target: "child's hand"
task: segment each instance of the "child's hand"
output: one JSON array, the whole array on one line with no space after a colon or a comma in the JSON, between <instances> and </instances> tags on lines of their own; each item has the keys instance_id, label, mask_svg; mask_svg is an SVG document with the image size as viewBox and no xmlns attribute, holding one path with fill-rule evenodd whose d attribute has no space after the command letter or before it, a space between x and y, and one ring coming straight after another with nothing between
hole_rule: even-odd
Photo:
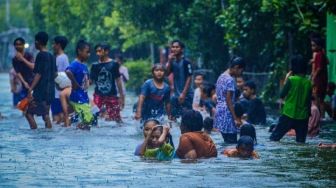
<instances>
[{"instance_id":1,"label":"child's hand","mask_svg":"<svg viewBox=\"0 0 336 188\"><path fill-rule=\"evenodd\" d=\"M164 126L163 127L163 132L168 133L170 129L171 128L167 125L166 125Z\"/></svg>"}]
</instances>

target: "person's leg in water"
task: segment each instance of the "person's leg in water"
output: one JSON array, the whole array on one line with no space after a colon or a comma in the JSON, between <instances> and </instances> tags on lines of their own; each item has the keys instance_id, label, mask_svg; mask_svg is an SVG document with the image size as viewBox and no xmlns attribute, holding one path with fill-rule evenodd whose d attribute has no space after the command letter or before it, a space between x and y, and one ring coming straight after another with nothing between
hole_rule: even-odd
<instances>
[{"instance_id":1,"label":"person's leg in water","mask_svg":"<svg viewBox=\"0 0 336 188\"><path fill-rule=\"evenodd\" d=\"M67 127L71 125L69 117L69 113L68 108L69 108L69 104L68 100L71 93L71 89L70 87L68 88L64 88L60 93L60 100L63 112L63 116L64 126Z\"/></svg>"},{"instance_id":2,"label":"person's leg in water","mask_svg":"<svg viewBox=\"0 0 336 188\"><path fill-rule=\"evenodd\" d=\"M37 129L37 125L35 119L34 120L34 115L28 112L25 114L25 116L29 124L31 129Z\"/></svg>"},{"instance_id":3,"label":"person's leg in water","mask_svg":"<svg viewBox=\"0 0 336 188\"><path fill-rule=\"evenodd\" d=\"M91 125L94 120L94 117L91 111L90 105L86 103L82 104L71 102L71 105L76 113L79 114L81 121L78 125L77 127L81 129L90 130Z\"/></svg>"},{"instance_id":4,"label":"person's leg in water","mask_svg":"<svg viewBox=\"0 0 336 188\"><path fill-rule=\"evenodd\" d=\"M270 138L271 141L278 141L292 128L293 120L290 118L284 115L281 115L279 119L279 121L277 125L271 135Z\"/></svg>"},{"instance_id":5,"label":"person's leg in water","mask_svg":"<svg viewBox=\"0 0 336 188\"><path fill-rule=\"evenodd\" d=\"M295 120L295 125L292 127L295 129L296 137L296 142L301 143L305 143L308 130L308 119L304 119L306 120Z\"/></svg>"},{"instance_id":6,"label":"person's leg in water","mask_svg":"<svg viewBox=\"0 0 336 188\"><path fill-rule=\"evenodd\" d=\"M182 108L178 101L178 97L177 97L174 95L173 95L170 100L171 106L171 113L174 118L175 119L181 116L182 110Z\"/></svg>"},{"instance_id":7,"label":"person's leg in water","mask_svg":"<svg viewBox=\"0 0 336 188\"><path fill-rule=\"evenodd\" d=\"M42 117L45 123L45 127L48 128L52 128L52 126L50 118L48 114L47 115L43 115Z\"/></svg>"},{"instance_id":8,"label":"person's leg in water","mask_svg":"<svg viewBox=\"0 0 336 188\"><path fill-rule=\"evenodd\" d=\"M108 97L105 104L106 105L106 109L108 116L107 121L116 121L118 123L122 123L122 121L120 113L120 106L119 101L117 97Z\"/></svg>"}]
</instances>

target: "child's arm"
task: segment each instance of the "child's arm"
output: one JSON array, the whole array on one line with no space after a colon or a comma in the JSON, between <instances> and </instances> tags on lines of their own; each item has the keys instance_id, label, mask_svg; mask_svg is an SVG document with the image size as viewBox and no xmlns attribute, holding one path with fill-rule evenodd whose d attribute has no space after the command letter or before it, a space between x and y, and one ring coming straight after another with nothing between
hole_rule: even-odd
<instances>
[{"instance_id":1,"label":"child's arm","mask_svg":"<svg viewBox=\"0 0 336 188\"><path fill-rule=\"evenodd\" d=\"M23 85L26 89L29 89L30 86L29 85L24 79L21 73L17 73L17 76Z\"/></svg>"},{"instance_id":2,"label":"child's arm","mask_svg":"<svg viewBox=\"0 0 336 188\"><path fill-rule=\"evenodd\" d=\"M226 94L226 102L233 117L237 127L239 127L241 124L241 122L237 117L234 111L234 108L232 100L233 92L234 91L227 91Z\"/></svg>"},{"instance_id":3,"label":"child's arm","mask_svg":"<svg viewBox=\"0 0 336 188\"><path fill-rule=\"evenodd\" d=\"M180 96L179 97L179 103L183 103L185 101L186 95L190 87L192 78L191 76L188 76L183 90Z\"/></svg>"},{"instance_id":4,"label":"child's arm","mask_svg":"<svg viewBox=\"0 0 336 188\"><path fill-rule=\"evenodd\" d=\"M115 79L117 80L116 81L119 93L119 99L120 99L119 103L122 109L124 108L124 101L125 103L124 95L122 87L122 85L120 77L119 77Z\"/></svg>"},{"instance_id":5,"label":"child's arm","mask_svg":"<svg viewBox=\"0 0 336 188\"><path fill-rule=\"evenodd\" d=\"M137 108L135 116L136 121L137 120L141 119L142 109L145 97L144 95L140 94L139 96Z\"/></svg>"},{"instance_id":6,"label":"child's arm","mask_svg":"<svg viewBox=\"0 0 336 188\"><path fill-rule=\"evenodd\" d=\"M167 136L167 135L169 132L169 127L167 126L163 126L163 131L160 137L159 138L158 142L159 142L161 146L164 142L165 143Z\"/></svg>"},{"instance_id":7,"label":"child's arm","mask_svg":"<svg viewBox=\"0 0 336 188\"><path fill-rule=\"evenodd\" d=\"M144 141L140 149L140 153L139 151L140 156L144 156L144 154L146 150L148 143L149 139L151 136L152 132L154 128L154 127L151 129L150 129L147 135L147 136Z\"/></svg>"},{"instance_id":8,"label":"child's arm","mask_svg":"<svg viewBox=\"0 0 336 188\"><path fill-rule=\"evenodd\" d=\"M35 65L35 64L27 60L22 54L18 52L16 55L16 58L23 62L26 66L28 66L29 69L33 70Z\"/></svg>"},{"instance_id":9,"label":"child's arm","mask_svg":"<svg viewBox=\"0 0 336 188\"><path fill-rule=\"evenodd\" d=\"M38 73L36 73L34 77L33 81L29 89L28 90L28 96L30 96L32 91L32 89L33 91L35 87L40 80L41 79L41 75Z\"/></svg>"},{"instance_id":10,"label":"child's arm","mask_svg":"<svg viewBox=\"0 0 336 188\"><path fill-rule=\"evenodd\" d=\"M253 151L252 156L253 159L260 159L260 157L257 152Z\"/></svg>"},{"instance_id":11,"label":"child's arm","mask_svg":"<svg viewBox=\"0 0 336 188\"><path fill-rule=\"evenodd\" d=\"M80 86L76 80L73 74L70 70L66 70L66 74L71 81L72 85L72 88L75 90L79 88L80 88Z\"/></svg>"}]
</instances>

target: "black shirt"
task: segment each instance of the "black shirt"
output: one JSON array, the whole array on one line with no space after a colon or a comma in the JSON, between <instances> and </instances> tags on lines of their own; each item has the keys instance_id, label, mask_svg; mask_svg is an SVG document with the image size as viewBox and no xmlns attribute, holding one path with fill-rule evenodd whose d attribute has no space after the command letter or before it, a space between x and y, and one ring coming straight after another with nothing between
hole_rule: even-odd
<instances>
[{"instance_id":1,"label":"black shirt","mask_svg":"<svg viewBox=\"0 0 336 188\"><path fill-rule=\"evenodd\" d=\"M90 78L95 84L95 94L99 95L100 96L117 96L116 79L121 77L120 76L119 69L119 64L115 62L111 61L112 62L100 63L96 63L92 64L91 70L90 73Z\"/></svg>"},{"instance_id":2,"label":"black shirt","mask_svg":"<svg viewBox=\"0 0 336 188\"><path fill-rule=\"evenodd\" d=\"M266 114L264 106L261 100L257 98L253 99L247 101L249 102L247 114L248 116L248 122L252 124L265 124L266 122Z\"/></svg>"},{"instance_id":3,"label":"black shirt","mask_svg":"<svg viewBox=\"0 0 336 188\"><path fill-rule=\"evenodd\" d=\"M55 95L55 83L54 79L57 73L57 70L55 58L51 53L45 51L41 51L37 54L36 58L35 65L33 72L36 74L40 74L41 78L34 89L33 96L36 101L44 101L50 104L54 99Z\"/></svg>"},{"instance_id":4,"label":"black shirt","mask_svg":"<svg viewBox=\"0 0 336 188\"><path fill-rule=\"evenodd\" d=\"M28 67L25 63L19 60L15 57L12 60L12 64L14 69L16 73L20 73L25 81L30 85L32 83L34 75L33 72L33 70ZM33 57L30 53L26 52L24 54L24 58L30 62L33 63Z\"/></svg>"}]
</instances>

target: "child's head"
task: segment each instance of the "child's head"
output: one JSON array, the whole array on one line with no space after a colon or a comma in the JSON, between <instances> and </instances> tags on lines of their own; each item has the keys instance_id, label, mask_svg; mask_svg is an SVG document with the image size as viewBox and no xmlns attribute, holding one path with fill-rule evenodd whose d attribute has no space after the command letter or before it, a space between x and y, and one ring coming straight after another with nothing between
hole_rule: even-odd
<instances>
[{"instance_id":1,"label":"child's head","mask_svg":"<svg viewBox=\"0 0 336 188\"><path fill-rule=\"evenodd\" d=\"M96 55L97 55L100 60L101 58L101 60L109 55L110 49L110 45L106 43L100 43L95 46Z\"/></svg>"},{"instance_id":2,"label":"child's head","mask_svg":"<svg viewBox=\"0 0 336 188\"><path fill-rule=\"evenodd\" d=\"M156 126L161 124L160 123L158 120L154 119L148 119L150 120L146 120L143 125L143 133L144 137L147 137L148 134L151 129L154 129L152 128Z\"/></svg>"},{"instance_id":3,"label":"child's head","mask_svg":"<svg viewBox=\"0 0 336 188\"><path fill-rule=\"evenodd\" d=\"M163 65L158 63L156 64L152 67L152 74L154 79L159 81L163 81L165 74L165 69Z\"/></svg>"},{"instance_id":4,"label":"child's head","mask_svg":"<svg viewBox=\"0 0 336 188\"><path fill-rule=\"evenodd\" d=\"M201 131L203 127L203 119L200 113L200 112L193 110L185 110L182 116L182 118L180 127L181 131L182 134L188 132L190 132Z\"/></svg>"},{"instance_id":5,"label":"child's head","mask_svg":"<svg viewBox=\"0 0 336 188\"><path fill-rule=\"evenodd\" d=\"M175 56L179 56L182 55L185 47L184 43L182 41L175 39L177 40L173 40L171 43L170 50Z\"/></svg>"},{"instance_id":6,"label":"child's head","mask_svg":"<svg viewBox=\"0 0 336 188\"><path fill-rule=\"evenodd\" d=\"M252 156L254 149L254 144L253 139L249 136L242 136L238 141L236 148L238 152L238 156L242 158L248 158L252 157Z\"/></svg>"},{"instance_id":7,"label":"child's head","mask_svg":"<svg viewBox=\"0 0 336 188\"><path fill-rule=\"evenodd\" d=\"M207 132L211 132L213 128L213 119L209 117L206 117L204 120L203 124L204 126L204 130Z\"/></svg>"},{"instance_id":8,"label":"child's head","mask_svg":"<svg viewBox=\"0 0 336 188\"><path fill-rule=\"evenodd\" d=\"M242 116L243 116L245 112L244 113L244 109L241 103L235 103L234 106L234 110L235 114L237 117L238 118L242 118Z\"/></svg>"},{"instance_id":9,"label":"child's head","mask_svg":"<svg viewBox=\"0 0 336 188\"><path fill-rule=\"evenodd\" d=\"M215 93L215 89L216 89L214 84L208 83L209 82L204 82L201 86L201 98L204 99L211 98L214 93Z\"/></svg>"},{"instance_id":10,"label":"child's head","mask_svg":"<svg viewBox=\"0 0 336 188\"><path fill-rule=\"evenodd\" d=\"M295 76L297 74L301 74L305 75L307 70L307 64L302 55L294 55L291 59L291 70Z\"/></svg>"},{"instance_id":11,"label":"child's head","mask_svg":"<svg viewBox=\"0 0 336 188\"><path fill-rule=\"evenodd\" d=\"M253 140L255 144L257 143L256 132L256 131L253 125L250 124L247 124L243 125L240 129L240 137L246 136L250 136Z\"/></svg>"},{"instance_id":12,"label":"child's head","mask_svg":"<svg viewBox=\"0 0 336 188\"><path fill-rule=\"evenodd\" d=\"M238 56L233 56L230 61L229 63L231 72L232 74L232 76L237 77L241 75L245 66L245 62L243 58Z\"/></svg>"},{"instance_id":13,"label":"child's head","mask_svg":"<svg viewBox=\"0 0 336 188\"><path fill-rule=\"evenodd\" d=\"M84 61L85 61L89 58L90 54L90 46L88 42L87 44L87 42L83 40L79 40L77 43L76 48L76 54L78 59L83 62Z\"/></svg>"},{"instance_id":14,"label":"child's head","mask_svg":"<svg viewBox=\"0 0 336 188\"><path fill-rule=\"evenodd\" d=\"M57 54L60 50L64 50L66 47L68 43L68 39L64 36L57 36L54 38L53 49L55 54Z\"/></svg>"},{"instance_id":15,"label":"child's head","mask_svg":"<svg viewBox=\"0 0 336 188\"><path fill-rule=\"evenodd\" d=\"M15 39L13 43L14 46L17 51L23 51L24 50L25 40L23 38L19 37Z\"/></svg>"},{"instance_id":16,"label":"child's head","mask_svg":"<svg viewBox=\"0 0 336 188\"><path fill-rule=\"evenodd\" d=\"M35 36L35 46L37 50L41 50L41 48L46 46L48 41L48 34L46 32L40 31L42 32L38 32Z\"/></svg>"},{"instance_id":17,"label":"child's head","mask_svg":"<svg viewBox=\"0 0 336 188\"><path fill-rule=\"evenodd\" d=\"M242 76L238 76L237 78L236 76L236 80L237 88L241 91L242 91L245 84L244 78Z\"/></svg>"},{"instance_id":18,"label":"child's head","mask_svg":"<svg viewBox=\"0 0 336 188\"><path fill-rule=\"evenodd\" d=\"M199 72L200 73L196 73L194 78L194 82L196 87L197 88L201 86L204 80L204 76L205 76L203 73Z\"/></svg>"},{"instance_id":19,"label":"child's head","mask_svg":"<svg viewBox=\"0 0 336 188\"><path fill-rule=\"evenodd\" d=\"M155 147L160 147L161 143L160 144L159 139L163 133L163 126L158 126L154 127L150 138L149 141L149 145L152 147L157 148ZM172 137L170 133L167 133L167 135L165 141L169 143L174 147L173 140L172 142Z\"/></svg>"},{"instance_id":20,"label":"child's head","mask_svg":"<svg viewBox=\"0 0 336 188\"><path fill-rule=\"evenodd\" d=\"M247 81L244 85L243 90L243 94L245 98L249 99L254 95L256 94L256 84L252 81Z\"/></svg>"},{"instance_id":21,"label":"child's head","mask_svg":"<svg viewBox=\"0 0 336 188\"><path fill-rule=\"evenodd\" d=\"M311 43L311 48L313 52L319 51L323 49L325 45L324 43L325 43L323 39L320 35L315 35L310 37Z\"/></svg>"}]
</instances>

